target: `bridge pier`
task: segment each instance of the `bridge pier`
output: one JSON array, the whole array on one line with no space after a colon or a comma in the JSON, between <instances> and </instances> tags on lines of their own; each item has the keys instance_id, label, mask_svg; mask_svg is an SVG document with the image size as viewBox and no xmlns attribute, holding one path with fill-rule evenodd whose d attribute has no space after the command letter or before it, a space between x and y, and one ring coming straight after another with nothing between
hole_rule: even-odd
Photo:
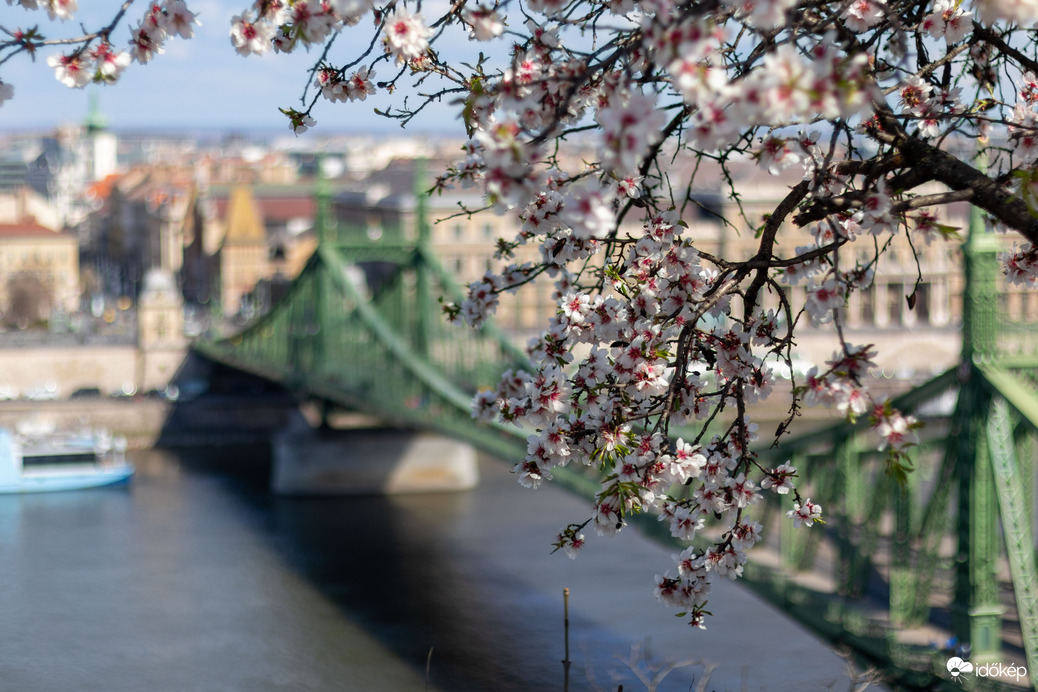
<instances>
[{"instance_id":1,"label":"bridge pier","mask_svg":"<svg viewBox=\"0 0 1038 692\"><path fill-rule=\"evenodd\" d=\"M361 495L456 491L473 489L479 482L476 452L470 445L434 434L383 428L334 429L325 427L313 429L300 415L291 425L276 435L272 443L273 465L271 483L274 493L290 495Z\"/></svg>"}]
</instances>

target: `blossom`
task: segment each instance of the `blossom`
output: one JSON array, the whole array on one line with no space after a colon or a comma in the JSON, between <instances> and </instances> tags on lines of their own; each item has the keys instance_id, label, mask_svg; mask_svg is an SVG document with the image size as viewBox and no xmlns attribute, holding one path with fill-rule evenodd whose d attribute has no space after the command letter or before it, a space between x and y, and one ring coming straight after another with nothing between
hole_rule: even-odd
<instances>
[{"instance_id":1,"label":"blossom","mask_svg":"<svg viewBox=\"0 0 1038 692\"><path fill-rule=\"evenodd\" d=\"M1038 286L1038 249L1030 243L1025 243L1018 250L1015 246L1011 252L1000 253L999 258L1003 264L1003 271L1006 276L1008 283L1033 288Z\"/></svg>"},{"instance_id":2,"label":"blossom","mask_svg":"<svg viewBox=\"0 0 1038 692\"><path fill-rule=\"evenodd\" d=\"M325 67L318 70L314 85L321 89L322 96L331 101L344 101L348 99L346 86L347 82L340 77L338 70L330 67Z\"/></svg>"},{"instance_id":3,"label":"blossom","mask_svg":"<svg viewBox=\"0 0 1038 692\"><path fill-rule=\"evenodd\" d=\"M761 484L762 489L772 489L779 494L788 494L794 487L793 483L790 479L796 476L796 468L792 466L787 462L777 467L767 474Z\"/></svg>"},{"instance_id":4,"label":"blossom","mask_svg":"<svg viewBox=\"0 0 1038 692\"><path fill-rule=\"evenodd\" d=\"M910 446L918 443L918 437L914 431L917 421L913 416L906 416L896 410L891 412L883 412L879 417L875 426L881 438L880 451L888 448L894 452L899 452Z\"/></svg>"},{"instance_id":5,"label":"blossom","mask_svg":"<svg viewBox=\"0 0 1038 692\"><path fill-rule=\"evenodd\" d=\"M834 387L834 398L839 412L844 416L852 419L857 416L863 414L870 409L872 401L866 390L851 383L844 381Z\"/></svg>"},{"instance_id":6,"label":"blossom","mask_svg":"<svg viewBox=\"0 0 1038 692\"><path fill-rule=\"evenodd\" d=\"M358 21L362 15L371 9L372 4L370 0L329 0L328 4L335 15L339 17L342 21L348 24L353 24Z\"/></svg>"},{"instance_id":7,"label":"blossom","mask_svg":"<svg viewBox=\"0 0 1038 692\"><path fill-rule=\"evenodd\" d=\"M670 465L666 470L673 482L682 484L691 479L695 479L699 477L706 463L706 459L699 449L679 438L675 444L675 448Z\"/></svg>"},{"instance_id":8,"label":"blossom","mask_svg":"<svg viewBox=\"0 0 1038 692\"><path fill-rule=\"evenodd\" d=\"M294 109L281 109L281 112L285 114L289 119L289 125L291 130L297 135L303 133L316 124L316 122L309 114L297 111Z\"/></svg>"},{"instance_id":9,"label":"blossom","mask_svg":"<svg viewBox=\"0 0 1038 692\"><path fill-rule=\"evenodd\" d=\"M755 484L752 480L745 477L745 474L740 474L735 477L729 477L726 481L725 485L731 495L733 505L740 508L754 504L760 499L760 495L756 491Z\"/></svg>"},{"instance_id":10,"label":"blossom","mask_svg":"<svg viewBox=\"0 0 1038 692\"><path fill-rule=\"evenodd\" d=\"M572 527L569 527L558 535L555 544L557 550L562 549L566 556L572 559L576 558L579 551L584 545L585 541L584 536Z\"/></svg>"},{"instance_id":11,"label":"blossom","mask_svg":"<svg viewBox=\"0 0 1038 692\"><path fill-rule=\"evenodd\" d=\"M52 20L61 20L62 22L72 19L78 7L77 0L7 0L8 5L15 4L16 1L21 5L27 9L38 9L41 2L47 9L47 16Z\"/></svg>"},{"instance_id":12,"label":"blossom","mask_svg":"<svg viewBox=\"0 0 1038 692\"><path fill-rule=\"evenodd\" d=\"M915 115L921 115L928 111L929 105L929 95L932 91L932 87L919 77L912 75L905 79L902 87L899 93L901 102L904 109L908 112Z\"/></svg>"},{"instance_id":13,"label":"blossom","mask_svg":"<svg viewBox=\"0 0 1038 692\"><path fill-rule=\"evenodd\" d=\"M763 539L762 533L763 527L760 523L753 521L749 521L735 525L732 530L732 546L735 551L739 552L743 552L751 548Z\"/></svg>"},{"instance_id":14,"label":"blossom","mask_svg":"<svg viewBox=\"0 0 1038 692\"><path fill-rule=\"evenodd\" d=\"M800 161L800 157L788 139L768 135L762 142L759 151L755 154L761 167L766 169L773 175L777 175L780 171L793 165Z\"/></svg>"},{"instance_id":15,"label":"blossom","mask_svg":"<svg viewBox=\"0 0 1038 692\"><path fill-rule=\"evenodd\" d=\"M165 34L161 28L150 25L145 19L131 33L131 53L135 61L141 64L147 64L156 54L164 53L163 44Z\"/></svg>"},{"instance_id":16,"label":"blossom","mask_svg":"<svg viewBox=\"0 0 1038 692\"><path fill-rule=\"evenodd\" d=\"M483 5L478 5L474 8L467 10L464 14L465 21L471 28L471 37L478 41L488 41L499 36L503 33L505 25L503 21L496 11Z\"/></svg>"},{"instance_id":17,"label":"blossom","mask_svg":"<svg viewBox=\"0 0 1038 692\"><path fill-rule=\"evenodd\" d=\"M920 29L927 32L936 38L944 38L947 44L951 45L960 42L972 28L972 13L961 9L960 4L952 0L937 0L934 4L934 11L925 17L920 25Z\"/></svg>"},{"instance_id":18,"label":"blossom","mask_svg":"<svg viewBox=\"0 0 1038 692\"><path fill-rule=\"evenodd\" d=\"M551 16L560 11L564 6L568 4L568 0L529 0L528 5L531 10L536 12L540 12L546 15Z\"/></svg>"},{"instance_id":19,"label":"blossom","mask_svg":"<svg viewBox=\"0 0 1038 692\"><path fill-rule=\"evenodd\" d=\"M77 9L77 0L46 0L46 7L50 20L59 19L62 21L71 20ZM38 2L33 2L30 6L25 3L20 3L34 10Z\"/></svg>"},{"instance_id":20,"label":"blossom","mask_svg":"<svg viewBox=\"0 0 1038 692\"><path fill-rule=\"evenodd\" d=\"M852 31L863 32L876 25L883 20L886 14L886 3L882 0L853 0L846 10L846 24Z\"/></svg>"},{"instance_id":21,"label":"blossom","mask_svg":"<svg viewBox=\"0 0 1038 692\"><path fill-rule=\"evenodd\" d=\"M537 464L529 461L525 461L515 465L514 472L519 474L519 483L525 487L531 489L535 489L539 487L545 479L545 475Z\"/></svg>"},{"instance_id":22,"label":"blossom","mask_svg":"<svg viewBox=\"0 0 1038 692\"><path fill-rule=\"evenodd\" d=\"M384 36L383 41L387 53L394 57L397 63L402 63L420 57L429 49L428 38L433 32L425 25L421 14L413 14L403 5L398 5L385 20L383 26Z\"/></svg>"},{"instance_id":23,"label":"blossom","mask_svg":"<svg viewBox=\"0 0 1038 692\"><path fill-rule=\"evenodd\" d=\"M751 25L763 29L777 29L785 23L785 16L787 11L795 6L797 0L723 0L724 5L736 8L741 16L744 16Z\"/></svg>"},{"instance_id":24,"label":"blossom","mask_svg":"<svg viewBox=\"0 0 1038 692\"><path fill-rule=\"evenodd\" d=\"M808 288L808 299L805 307L811 319L812 323L816 325L828 322L832 319L833 311L843 306L845 289L842 283L837 282L834 278L830 278L819 284Z\"/></svg>"},{"instance_id":25,"label":"blossom","mask_svg":"<svg viewBox=\"0 0 1038 692\"><path fill-rule=\"evenodd\" d=\"M1033 25L1038 19L1038 5L1031 0L975 0L975 6L978 11L979 20L983 23L989 24L1000 19L1007 20L1025 25Z\"/></svg>"},{"instance_id":26,"label":"blossom","mask_svg":"<svg viewBox=\"0 0 1038 692\"><path fill-rule=\"evenodd\" d=\"M163 27L171 36L175 35L187 39L193 38L194 33L194 26L200 23L196 20L196 14L189 11L184 0L166 0L164 7L164 19Z\"/></svg>"},{"instance_id":27,"label":"blossom","mask_svg":"<svg viewBox=\"0 0 1038 692\"><path fill-rule=\"evenodd\" d=\"M88 57L96 63L96 80L108 83L116 81L124 69L131 63L131 57L128 52L121 51L117 52L113 50L111 45L106 42L102 42L89 52Z\"/></svg>"},{"instance_id":28,"label":"blossom","mask_svg":"<svg viewBox=\"0 0 1038 692\"><path fill-rule=\"evenodd\" d=\"M365 67L359 69L350 75L346 81L346 94L349 100L365 100L367 96L375 93L375 86L372 80L375 72Z\"/></svg>"},{"instance_id":29,"label":"blossom","mask_svg":"<svg viewBox=\"0 0 1038 692\"><path fill-rule=\"evenodd\" d=\"M321 0L297 0L288 8L288 16L285 25L291 27L290 34L292 41L301 40L305 45L323 42L330 32L335 22L335 17L333 13L327 11Z\"/></svg>"},{"instance_id":30,"label":"blossom","mask_svg":"<svg viewBox=\"0 0 1038 692\"><path fill-rule=\"evenodd\" d=\"M262 54L270 50L275 30L274 26L263 21L251 22L247 14L241 14L233 17L231 22L230 39L238 54L244 56L252 54Z\"/></svg>"},{"instance_id":31,"label":"blossom","mask_svg":"<svg viewBox=\"0 0 1038 692\"><path fill-rule=\"evenodd\" d=\"M808 499L801 503L794 503L794 509L787 512L787 516L793 520L794 527L806 526L809 527L818 522L821 522L821 516L822 510L821 506Z\"/></svg>"},{"instance_id":32,"label":"blossom","mask_svg":"<svg viewBox=\"0 0 1038 692\"><path fill-rule=\"evenodd\" d=\"M601 110L596 118L601 128L605 154L603 163L614 170L625 171L637 170L642 158L649 146L658 141L661 129L665 122L664 114L656 108L656 97L636 92L623 101Z\"/></svg>"},{"instance_id":33,"label":"blossom","mask_svg":"<svg viewBox=\"0 0 1038 692\"><path fill-rule=\"evenodd\" d=\"M85 62L81 53L73 53L68 55L60 54L51 55L47 61L49 66L54 69L56 78L67 87L74 88L82 88L91 81L93 74Z\"/></svg>"},{"instance_id":34,"label":"blossom","mask_svg":"<svg viewBox=\"0 0 1038 692\"><path fill-rule=\"evenodd\" d=\"M612 209L612 193L607 189L589 182L582 185L571 186L560 214L560 220L571 228L575 238L603 238L611 231L615 223L615 219Z\"/></svg>"}]
</instances>

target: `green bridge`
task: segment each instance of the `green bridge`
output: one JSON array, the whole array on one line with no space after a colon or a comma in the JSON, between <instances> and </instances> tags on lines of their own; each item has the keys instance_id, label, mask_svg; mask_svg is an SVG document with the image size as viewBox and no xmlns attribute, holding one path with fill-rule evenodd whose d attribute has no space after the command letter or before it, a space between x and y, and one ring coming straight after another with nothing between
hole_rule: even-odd
<instances>
[{"instance_id":1,"label":"green bridge","mask_svg":"<svg viewBox=\"0 0 1038 692\"><path fill-rule=\"evenodd\" d=\"M965 249L967 282L961 365L898 398L894 404L927 420L926 437L913 456L915 470L903 485L889 477L866 424L843 424L785 441L780 448L759 452L776 463L790 459L812 483L806 493L828 509L825 528L793 529L775 495L759 515L771 542L752 553L744 578L751 587L829 640L850 647L860 658L887 671L894 686L909 689L953 689L945 664L953 652L930 643L954 638L975 665L1005 660L1038 672L1038 590L1034 547L1035 461L1038 451L1038 358L1034 331L1001 319L997 246L975 212ZM438 298L460 299L460 290L430 251L424 194L416 195L416 228L386 227L377 243L368 240L364 229L334 227L326 191L318 194L319 246L284 298L266 315L232 338L197 343L194 348L209 359L273 380L307 398L374 415L395 426L440 432L514 463L525 456L525 437L517 431L476 424L470 414L471 395L480 388L494 386L501 371L524 364L524 355L490 325L479 332L450 326L440 313ZM590 497L598 489L596 480L559 468L555 480ZM673 545L673 540L655 517L636 517L645 532ZM966 683L976 689L1003 689L995 679L972 676Z\"/></svg>"}]
</instances>

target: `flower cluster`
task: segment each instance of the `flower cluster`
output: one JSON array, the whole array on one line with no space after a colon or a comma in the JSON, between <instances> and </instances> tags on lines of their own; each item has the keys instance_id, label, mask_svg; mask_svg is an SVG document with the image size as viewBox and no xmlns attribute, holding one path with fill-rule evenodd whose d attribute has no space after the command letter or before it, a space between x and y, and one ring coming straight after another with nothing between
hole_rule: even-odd
<instances>
[{"instance_id":1,"label":"flower cluster","mask_svg":"<svg viewBox=\"0 0 1038 692\"><path fill-rule=\"evenodd\" d=\"M9 5L17 4L28 10L35 10L41 7L47 11L48 16L51 20L58 19L62 21L70 20L78 8L78 4L77 0L7 0Z\"/></svg>"},{"instance_id":2,"label":"flower cluster","mask_svg":"<svg viewBox=\"0 0 1038 692\"><path fill-rule=\"evenodd\" d=\"M136 27L131 32L131 52L135 61L141 64L148 63L155 55L164 52L164 45L167 40L178 36L186 39L193 38L194 26L197 22L195 13L190 12L183 0L165 0L162 4L152 2L148 11Z\"/></svg>"},{"instance_id":3,"label":"flower cluster","mask_svg":"<svg viewBox=\"0 0 1038 692\"><path fill-rule=\"evenodd\" d=\"M133 59L142 64L149 62L155 54L163 52L163 44L169 38L176 36L192 38L196 15L189 11L184 0L166 0L162 3L153 3L139 23L131 32L130 52L116 50L105 36L97 37L97 43L92 43L93 37L71 53L55 54L48 57L47 63L54 70L57 80L71 88L81 88L91 83L109 84L116 82ZM50 0L47 6L52 18L69 19L77 8L74 0ZM35 3L29 4L23 1L23 5L34 9Z\"/></svg>"},{"instance_id":4,"label":"flower cluster","mask_svg":"<svg viewBox=\"0 0 1038 692\"><path fill-rule=\"evenodd\" d=\"M375 93L375 87L372 81L374 73L367 68L362 68L344 78L337 69L325 67L318 71L315 84L321 91L322 96L331 101L344 101L365 100L367 96Z\"/></svg>"},{"instance_id":5,"label":"flower cluster","mask_svg":"<svg viewBox=\"0 0 1038 692\"><path fill-rule=\"evenodd\" d=\"M1038 248L1029 243L1025 243L1022 247L1011 252L1003 253L1000 259L1002 260L1007 280L1010 284L1021 285L1030 288L1038 288Z\"/></svg>"}]
</instances>

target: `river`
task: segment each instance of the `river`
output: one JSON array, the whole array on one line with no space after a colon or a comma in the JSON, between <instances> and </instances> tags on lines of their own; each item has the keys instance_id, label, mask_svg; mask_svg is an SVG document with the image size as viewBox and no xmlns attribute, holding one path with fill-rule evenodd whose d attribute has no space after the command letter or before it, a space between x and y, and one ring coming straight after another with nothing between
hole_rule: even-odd
<instances>
[{"instance_id":1,"label":"river","mask_svg":"<svg viewBox=\"0 0 1038 692\"><path fill-rule=\"evenodd\" d=\"M262 446L132 453L138 471L130 487L0 498L0 689L14 692L369 691L534 691L563 689L563 588L570 588L570 690L645 690L622 659L648 647L653 661L699 662L670 672L658 690L693 690L712 666L708 690L803 690L846 689L845 663L813 636L736 584L720 583L709 601L715 615L706 631L692 630L651 598L653 573L667 569L670 552L629 531L611 540L592 535L578 560L549 554L552 537L566 523L586 517L587 503L551 486L534 492L519 487L505 464L483 459L481 488L467 493L328 499L274 498L267 492L268 454Z\"/></svg>"}]
</instances>

